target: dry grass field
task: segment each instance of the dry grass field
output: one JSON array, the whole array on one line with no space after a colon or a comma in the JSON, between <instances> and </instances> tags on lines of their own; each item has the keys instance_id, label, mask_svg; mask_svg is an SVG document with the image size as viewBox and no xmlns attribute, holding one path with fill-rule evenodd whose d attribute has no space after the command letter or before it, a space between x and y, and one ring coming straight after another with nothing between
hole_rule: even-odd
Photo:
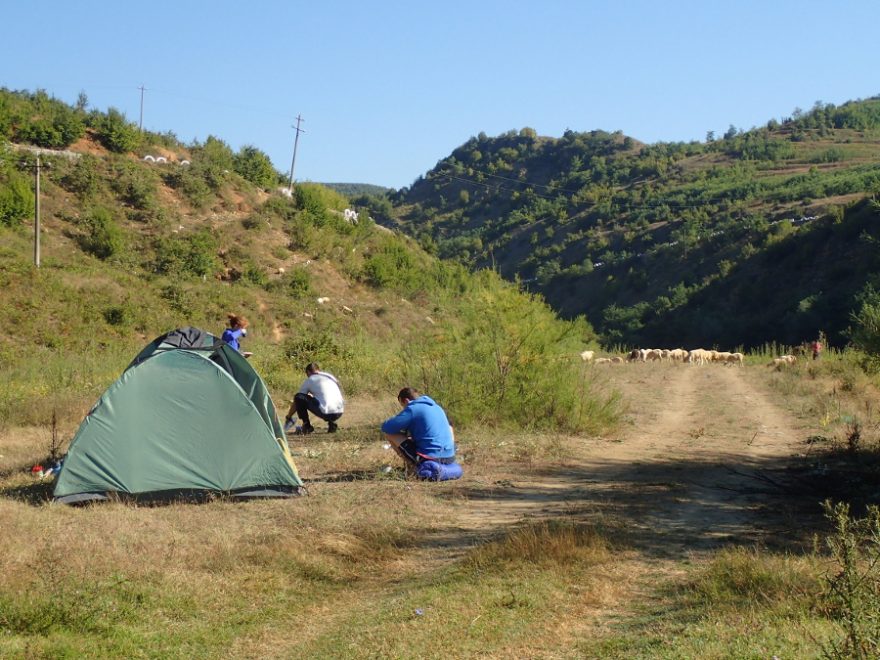
<instances>
[{"instance_id":1,"label":"dry grass field","mask_svg":"<svg viewBox=\"0 0 880 660\"><path fill-rule=\"evenodd\" d=\"M628 405L625 424L611 437L501 434L491 429L461 430L459 443L466 476L458 482L425 483L406 480L375 428L394 408L394 400L353 399L337 434L289 438L309 495L294 499L235 502L219 497L207 502L148 506L114 503L74 508L48 502L51 486L32 477L28 467L45 455L49 434L45 428L11 428L0 435L0 657L65 657L244 658L341 657L639 658L816 657L834 630L820 607L821 577L829 568L827 556L815 550L813 534L825 530L818 497L779 487L790 474L807 475L812 450L806 440L821 431L819 401L827 381L776 373L756 363L742 368L627 363L608 368L606 386L622 392Z\"/></svg>"}]
</instances>

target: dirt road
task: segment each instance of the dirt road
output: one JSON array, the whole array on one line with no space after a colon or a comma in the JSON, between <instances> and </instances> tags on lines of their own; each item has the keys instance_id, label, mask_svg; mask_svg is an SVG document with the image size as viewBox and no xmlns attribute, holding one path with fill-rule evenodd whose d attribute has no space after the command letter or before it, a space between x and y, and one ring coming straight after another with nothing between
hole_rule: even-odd
<instances>
[{"instance_id":1,"label":"dirt road","mask_svg":"<svg viewBox=\"0 0 880 660\"><path fill-rule=\"evenodd\" d=\"M673 558L730 543L774 542L801 528L783 490L775 486L778 476L804 452L808 429L773 400L759 367L741 367L636 364L611 367L607 374L629 403L627 422L618 437L572 441L569 458L556 466L510 474L494 482L467 488L461 529L490 531L520 519L566 514L610 521L624 531L639 549L656 557Z\"/></svg>"}]
</instances>

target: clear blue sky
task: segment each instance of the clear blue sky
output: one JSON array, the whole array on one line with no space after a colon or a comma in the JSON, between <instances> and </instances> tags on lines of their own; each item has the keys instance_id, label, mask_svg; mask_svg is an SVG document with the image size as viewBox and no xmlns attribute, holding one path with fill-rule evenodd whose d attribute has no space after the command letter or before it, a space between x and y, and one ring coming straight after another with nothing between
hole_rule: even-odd
<instances>
[{"instance_id":1,"label":"clear blue sky","mask_svg":"<svg viewBox=\"0 0 880 660\"><path fill-rule=\"evenodd\" d=\"M9 0L0 8L0 87L32 91L40 88L71 104L83 90L94 108L116 107L135 123L139 120L141 84L145 85L144 126L152 131L173 131L184 143L216 135L236 150L251 143L267 153L280 171L289 172L297 113L305 119L296 162L296 180L369 183L397 188L408 185L469 138L482 131L491 136L529 126L542 135L559 136L566 130L619 130L643 142L702 140L710 129L722 134L731 124L747 129L822 101L836 104L880 94L880 1L744 0L738 2L618 0L482 0L433 2L313 0L189 1Z\"/></svg>"}]
</instances>

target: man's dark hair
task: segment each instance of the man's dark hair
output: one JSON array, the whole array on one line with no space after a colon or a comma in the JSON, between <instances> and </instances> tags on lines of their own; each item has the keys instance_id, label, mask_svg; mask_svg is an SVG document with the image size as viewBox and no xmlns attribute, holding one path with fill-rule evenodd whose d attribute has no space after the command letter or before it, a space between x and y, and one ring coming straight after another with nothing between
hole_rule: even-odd
<instances>
[{"instance_id":1,"label":"man's dark hair","mask_svg":"<svg viewBox=\"0 0 880 660\"><path fill-rule=\"evenodd\" d=\"M319 372L320 368L317 362L311 362L306 366L305 370L307 374L311 374Z\"/></svg>"},{"instance_id":2,"label":"man's dark hair","mask_svg":"<svg viewBox=\"0 0 880 660\"><path fill-rule=\"evenodd\" d=\"M417 399L422 395L419 391L414 388L410 387L405 387L401 389L398 395L398 400L401 401L405 399L413 400Z\"/></svg>"}]
</instances>

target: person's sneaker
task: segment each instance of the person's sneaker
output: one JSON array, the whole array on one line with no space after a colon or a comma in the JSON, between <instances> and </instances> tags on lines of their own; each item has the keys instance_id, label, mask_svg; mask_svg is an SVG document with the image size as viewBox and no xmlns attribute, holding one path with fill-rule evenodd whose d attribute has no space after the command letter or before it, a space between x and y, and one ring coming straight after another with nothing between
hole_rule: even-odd
<instances>
[{"instance_id":1,"label":"person's sneaker","mask_svg":"<svg viewBox=\"0 0 880 660\"><path fill-rule=\"evenodd\" d=\"M295 435L303 435L310 434L314 432L314 427L310 425L305 425L305 423L302 427L297 429Z\"/></svg>"},{"instance_id":2,"label":"person's sneaker","mask_svg":"<svg viewBox=\"0 0 880 660\"><path fill-rule=\"evenodd\" d=\"M328 433L336 433L338 429L338 426L336 422L332 421L328 422Z\"/></svg>"}]
</instances>

